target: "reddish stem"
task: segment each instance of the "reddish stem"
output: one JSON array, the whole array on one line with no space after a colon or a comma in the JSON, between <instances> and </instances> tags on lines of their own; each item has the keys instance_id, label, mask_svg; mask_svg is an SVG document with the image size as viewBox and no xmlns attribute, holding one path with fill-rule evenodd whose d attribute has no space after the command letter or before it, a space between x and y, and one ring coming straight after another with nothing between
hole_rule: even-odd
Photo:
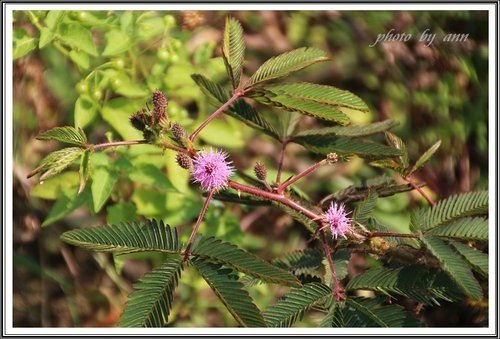
<instances>
[{"instance_id":1,"label":"reddish stem","mask_svg":"<svg viewBox=\"0 0 500 339\"><path fill-rule=\"evenodd\" d=\"M321 229L320 231L322 243L324 248L326 257L330 268L332 280L334 286L334 290L332 292L337 301L344 300L345 298L344 289L340 287L340 284L336 276L336 274L333 259L331 254L331 250L328 243L324 229Z\"/></svg>"},{"instance_id":2,"label":"reddish stem","mask_svg":"<svg viewBox=\"0 0 500 339\"><path fill-rule=\"evenodd\" d=\"M326 163L326 160L319 161L321 162L316 163L297 175L296 176L280 185L277 189L277 193L280 194L289 186L301 179L303 177L309 174L322 165Z\"/></svg>"},{"instance_id":3,"label":"reddish stem","mask_svg":"<svg viewBox=\"0 0 500 339\"><path fill-rule=\"evenodd\" d=\"M282 143L282 148L280 154L279 162L278 165L276 181L276 185L278 185L280 184L282 171L284 161L285 153L286 148L288 143L288 140L283 140Z\"/></svg>"},{"instance_id":4,"label":"reddish stem","mask_svg":"<svg viewBox=\"0 0 500 339\"><path fill-rule=\"evenodd\" d=\"M432 206L436 205L435 204L435 203L419 186L415 184L411 178L412 177L403 177L403 179L409 183L414 189L418 191L423 198Z\"/></svg>"},{"instance_id":5,"label":"reddish stem","mask_svg":"<svg viewBox=\"0 0 500 339\"><path fill-rule=\"evenodd\" d=\"M189 239L184 252L184 261L187 261L190 253L189 251L192 244L197 233L208 208L209 203L213 196L215 192L215 190L211 190L208 195L200 212L197 220Z\"/></svg>"},{"instance_id":6,"label":"reddish stem","mask_svg":"<svg viewBox=\"0 0 500 339\"><path fill-rule=\"evenodd\" d=\"M254 187L244 185L233 181L229 181L228 184L231 188L247 193L262 197L267 199L276 201L281 203L303 214L309 218L313 220L319 220L320 216L311 211L287 197L283 195L270 192Z\"/></svg>"},{"instance_id":7,"label":"reddish stem","mask_svg":"<svg viewBox=\"0 0 500 339\"><path fill-rule=\"evenodd\" d=\"M210 122L221 114L228 108L237 100L244 95L245 92L242 90L235 90L231 98L218 109L207 118L189 137L189 141L193 142L198 135Z\"/></svg>"}]
</instances>

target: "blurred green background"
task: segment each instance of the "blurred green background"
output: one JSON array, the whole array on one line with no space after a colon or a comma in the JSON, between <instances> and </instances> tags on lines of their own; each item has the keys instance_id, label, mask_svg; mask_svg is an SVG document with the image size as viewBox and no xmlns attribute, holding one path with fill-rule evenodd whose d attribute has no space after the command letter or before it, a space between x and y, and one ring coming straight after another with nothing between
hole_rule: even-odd
<instances>
[{"instance_id":1,"label":"blurred green background","mask_svg":"<svg viewBox=\"0 0 500 339\"><path fill-rule=\"evenodd\" d=\"M315 46L328 52L332 60L292 75L297 80L330 85L351 91L368 103L372 113L351 118L360 124L391 118L401 122L393 131L405 141L414 159L438 139L442 140L441 148L426 167L416 174L416 180L425 180L429 194L437 198L488 186L488 123L487 116L488 80L487 13L478 11L365 11L185 11L181 12L145 11L16 11L14 15L14 259L14 326L114 326L134 282L163 259L160 255L137 255L119 258L74 248L60 242L59 235L68 229L155 217L179 227L186 241L202 203L201 193L190 184L187 172L176 166L173 153L145 145L131 148L120 148L96 155L92 162L93 183L77 198L78 171L75 167L41 184L25 177L48 152L58 149L61 145L35 140L37 133L57 126L72 125L83 127L92 142L139 139L142 135L129 124L128 117L146 103L155 88L164 91L169 101L168 115L191 131L207 116L216 109L191 79L189 74L200 73L221 84L229 85L221 55L220 43L225 17L229 14L241 21L246 35L246 75L250 74L269 57L301 46ZM248 207L213 201L201 231L236 243L267 260L307 246L308 235L303 227L281 211L264 207ZM214 120L200 135L201 143L227 148L237 168L250 173L257 160L267 165L270 177L274 176L280 145L230 117ZM206 284L192 271L185 271L178 289L170 326L236 326L234 321ZM315 201L348 185L390 172L368 166L363 160L355 158L346 163L322 168L298 186ZM427 326L475 326L484 324L484 305L459 304L426 309L422 313ZM410 208L426 203L416 193L406 193L378 200L376 218L393 230L406 232ZM314 157L298 145L290 145L284 166L285 178L313 163ZM287 290L271 285L256 285L249 290L260 309L273 302ZM392 29L414 35L408 42L385 42L369 47L379 35ZM439 42L448 33L468 33L466 42ZM436 34L436 40L428 47L417 39L427 29ZM256 104L260 112L272 120L280 113ZM322 124L311 118L303 118L300 123L307 127ZM315 326L314 314L298 326ZM90 194L100 186L100 195Z\"/></svg>"}]
</instances>

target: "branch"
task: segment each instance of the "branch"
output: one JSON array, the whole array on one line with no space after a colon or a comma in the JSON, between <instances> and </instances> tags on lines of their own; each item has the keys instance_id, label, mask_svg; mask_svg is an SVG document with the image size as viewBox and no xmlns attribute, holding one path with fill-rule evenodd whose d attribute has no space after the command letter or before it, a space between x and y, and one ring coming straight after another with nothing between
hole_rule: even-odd
<instances>
[{"instance_id":1,"label":"branch","mask_svg":"<svg viewBox=\"0 0 500 339\"><path fill-rule=\"evenodd\" d=\"M280 154L279 162L278 165L276 181L275 180L276 185L279 185L280 184L282 171L284 161L285 153L286 148L288 143L288 140L283 140L282 143L282 148Z\"/></svg>"},{"instance_id":2,"label":"branch","mask_svg":"<svg viewBox=\"0 0 500 339\"><path fill-rule=\"evenodd\" d=\"M199 228L208 208L209 203L214 195L215 191L213 188L209 193L199 214L199 215L192 232L186 246L186 248L184 252L184 261L188 261L189 251L190 249L194 240L194 238L197 233Z\"/></svg>"},{"instance_id":3,"label":"branch","mask_svg":"<svg viewBox=\"0 0 500 339\"><path fill-rule=\"evenodd\" d=\"M391 232L371 232L365 235L369 238L380 237L391 237L410 238L417 238L421 237L417 234L410 234Z\"/></svg>"},{"instance_id":4,"label":"branch","mask_svg":"<svg viewBox=\"0 0 500 339\"><path fill-rule=\"evenodd\" d=\"M423 198L432 206L436 205L435 204L435 203L419 186L415 184L413 180L409 176L407 177L403 177L403 179L409 183L412 187L418 191Z\"/></svg>"},{"instance_id":5,"label":"branch","mask_svg":"<svg viewBox=\"0 0 500 339\"><path fill-rule=\"evenodd\" d=\"M124 146L142 144L146 144L147 142L147 140L135 140L131 141L120 141L104 143L92 145L90 145L91 148L92 146L94 150L98 149L105 148L120 146Z\"/></svg>"},{"instance_id":6,"label":"branch","mask_svg":"<svg viewBox=\"0 0 500 339\"><path fill-rule=\"evenodd\" d=\"M262 189L241 184L230 180L228 183L229 187L239 191L247 193L260 197L279 202L303 214L307 217L314 221L319 220L321 217L315 213L304 207L293 200L283 195L262 190Z\"/></svg>"},{"instance_id":7,"label":"branch","mask_svg":"<svg viewBox=\"0 0 500 339\"><path fill-rule=\"evenodd\" d=\"M322 243L324 248L326 257L330 268L332 281L333 283L334 290L332 291L334 296L337 301L344 300L345 298L344 289L341 287L336 275L334 264L331 254L331 250L327 240L326 235L324 229L321 228L320 231Z\"/></svg>"},{"instance_id":8,"label":"branch","mask_svg":"<svg viewBox=\"0 0 500 339\"><path fill-rule=\"evenodd\" d=\"M207 118L189 137L189 141L193 142L198 135L210 122L221 114L228 108L237 100L244 95L245 91L240 89L238 90L239 89L235 90L231 98L218 109Z\"/></svg>"},{"instance_id":9,"label":"branch","mask_svg":"<svg viewBox=\"0 0 500 339\"><path fill-rule=\"evenodd\" d=\"M325 159L311 166L291 179L287 181L282 184L277 188L277 193L281 195L286 188L299 180L303 177L309 174L319 167L326 163L328 161Z\"/></svg>"}]
</instances>

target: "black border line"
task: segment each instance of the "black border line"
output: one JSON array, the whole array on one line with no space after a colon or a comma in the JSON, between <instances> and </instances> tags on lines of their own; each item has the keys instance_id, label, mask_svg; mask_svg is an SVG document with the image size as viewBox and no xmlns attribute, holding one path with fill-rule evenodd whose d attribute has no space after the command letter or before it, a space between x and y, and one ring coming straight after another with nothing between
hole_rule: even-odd
<instances>
[{"instance_id":1,"label":"black border line","mask_svg":"<svg viewBox=\"0 0 500 339\"><path fill-rule=\"evenodd\" d=\"M469 5L482 4L495 4L496 49L494 93L495 97L495 110L494 118L496 122L495 135L495 146L496 162L494 167L496 184L495 189L496 202L500 205L499 196L499 170L500 166L499 151L499 131L500 127L499 110L499 49L499 1L486 0L472 1L462 1L442 0L437 2L428 0L418 1L406 1L390 0L374 2L362 1L308 1L307 4L327 4L331 5L340 4L358 5L367 4L394 4L398 5L433 4L465 4ZM2 206L2 241L1 245L2 267L1 294L0 299L3 311L1 326L0 338L5 337L17 337L26 338L35 336L15 335L7 335L6 330L5 315L7 311L4 297L6 281L6 248L4 244L6 237L6 209L5 202L7 198L5 189L3 189L1 198ZM124 2L118 1L88 1L84 2L66 1L57 1L37 2L26 0L2 0L0 14L2 21L2 50L5 51L7 38L5 32L7 4L19 4L23 5L30 4L36 5L55 4L79 5L84 4L119 4ZM148 0L139 2L127 2L126 4L136 5L145 4L164 4L168 5L183 4L267 4L304 4L304 2L295 0L289 1L247 1L243 0L229 1L168 1L170 2ZM6 135L4 131L6 124L6 104L5 89L7 85L7 80L5 76L6 68L6 55L2 52L2 90L0 96L2 103L2 129L1 133L2 147L2 165L0 171L2 178L2 187L5 187L6 179ZM498 311L499 301L499 258L500 230L498 226L495 247L496 269L496 295L495 306L497 319L488 319L495 322L495 335L480 335L476 337L499 337L499 315ZM167 334L155 335L157 334L139 335L111 334L106 337L145 337L168 336ZM430 337L475 337L468 335L432 335L424 335ZM57 333L58 334L41 334L36 337L62 337L66 335ZM231 337L231 334L207 334L208 337ZM497 204L495 214L495 224L498 225L500 213ZM270 335L282 337L299 337L303 335L277 334ZM101 335L72 335L79 338L94 337L105 337ZM344 335L308 335L316 337L344 337ZM204 336L197 333L190 334L175 334L175 336ZM244 334L238 334L245 337L262 336L268 335ZM384 334L374 336L398 337L400 335ZM404 335L408 337L423 337L416 335ZM348 337L356 337L361 335L349 335ZM492 76L492 69L487 73Z\"/></svg>"}]
</instances>

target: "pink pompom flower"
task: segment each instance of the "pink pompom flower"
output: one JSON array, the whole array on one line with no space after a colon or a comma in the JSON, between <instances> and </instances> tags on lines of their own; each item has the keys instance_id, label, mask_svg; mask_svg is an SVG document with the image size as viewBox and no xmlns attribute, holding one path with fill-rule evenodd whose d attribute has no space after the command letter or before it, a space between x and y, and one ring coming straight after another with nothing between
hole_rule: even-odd
<instances>
[{"instance_id":1,"label":"pink pompom flower","mask_svg":"<svg viewBox=\"0 0 500 339\"><path fill-rule=\"evenodd\" d=\"M218 191L228 186L228 181L233 173L234 169L230 161L227 161L228 154L223 151L217 150L211 150L209 151L200 151L193 160L193 166L192 175L193 181L199 183L202 189L206 191L211 191L213 190Z\"/></svg>"},{"instance_id":2,"label":"pink pompom flower","mask_svg":"<svg viewBox=\"0 0 500 339\"><path fill-rule=\"evenodd\" d=\"M351 220L348 216L349 213L346 212L344 204L338 204L332 202L329 208L323 215L323 220L327 225L330 229L333 237L335 239L340 236L344 237L347 232L351 230Z\"/></svg>"}]
</instances>

